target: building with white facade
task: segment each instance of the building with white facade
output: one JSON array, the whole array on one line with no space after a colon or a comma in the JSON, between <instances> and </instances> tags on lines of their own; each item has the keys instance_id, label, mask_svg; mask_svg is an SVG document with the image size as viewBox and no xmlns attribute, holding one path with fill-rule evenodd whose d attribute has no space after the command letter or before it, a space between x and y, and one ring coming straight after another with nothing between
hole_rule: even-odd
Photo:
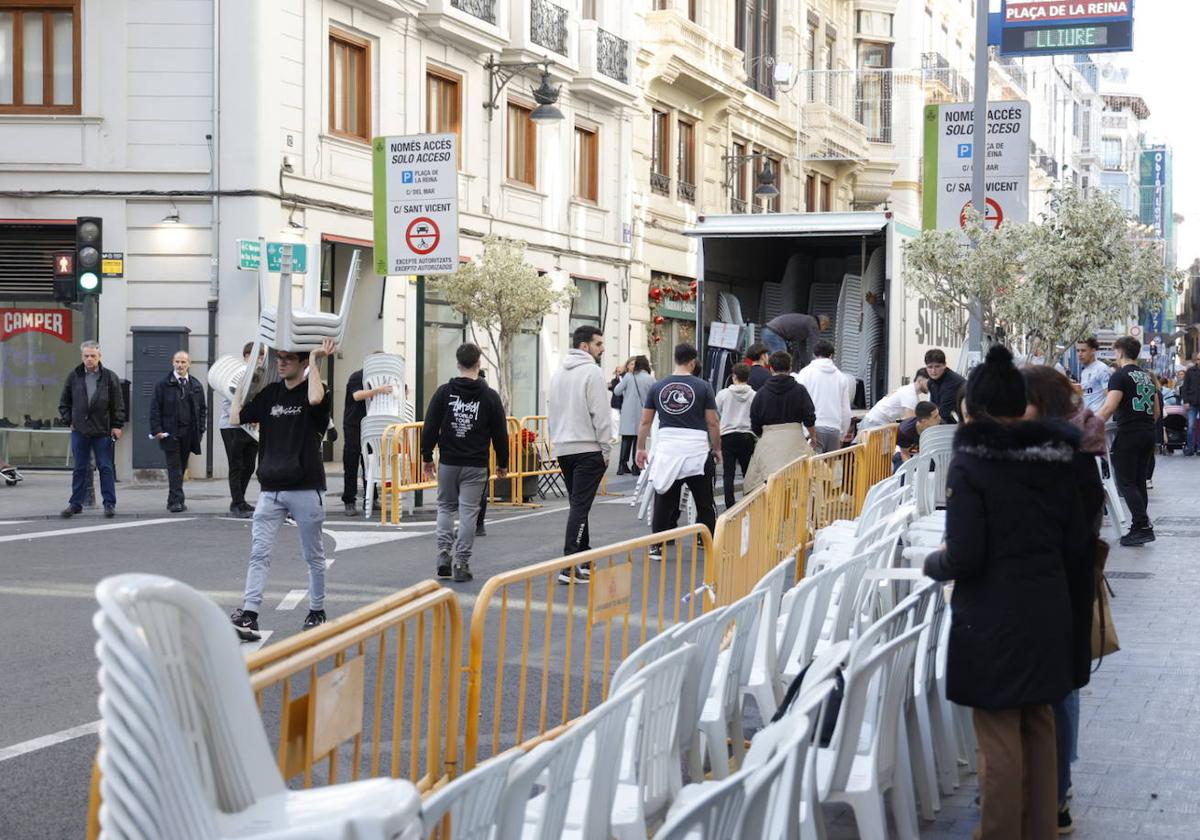
<instances>
[{"instance_id":1,"label":"building with white facade","mask_svg":"<svg viewBox=\"0 0 1200 840\"><path fill-rule=\"evenodd\" d=\"M0 310L63 309L53 299L49 254L71 244L75 216L104 219L103 249L124 254L124 278L107 278L99 303L99 335L107 365L131 379L134 328L186 326L195 371L203 380L209 356L239 353L258 323L257 274L237 270L239 238L307 244L306 299L327 311L338 309L351 251L362 250L366 269L354 301L347 341L326 375L340 404L346 378L372 349L400 353L408 362L411 399L419 404L453 372L453 348L468 335L461 318L427 294L421 279L371 275L371 137L443 131L458 133L461 258L475 257L488 233L528 240L528 259L562 286L573 282L581 289L571 312L556 313L521 339L512 411L521 416L544 409L543 389L575 323L593 322L606 328L615 357L628 354L631 215L632 53L625 30L632 9L584 0L287 0L272 2L83 0L30 4L0 0L0 44L17 45L0 68L0 119L6 140L0 151ZM22 332L0 344L0 417L16 425L54 420L61 383L77 359L85 319L68 311L69 336ZM529 119L541 67L546 61L563 119L539 125ZM13 459L47 464L64 457L65 443L49 435L13 444ZM118 474L128 475L134 464L131 444L118 446ZM207 445L215 475L223 474L224 455L214 436ZM53 44L52 54L34 55L34 43Z\"/></svg>"}]
</instances>

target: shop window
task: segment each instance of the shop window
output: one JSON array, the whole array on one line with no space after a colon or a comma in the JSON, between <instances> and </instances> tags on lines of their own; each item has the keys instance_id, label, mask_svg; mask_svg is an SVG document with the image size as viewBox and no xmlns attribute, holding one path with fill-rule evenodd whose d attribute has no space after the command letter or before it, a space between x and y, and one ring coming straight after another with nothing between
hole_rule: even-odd
<instances>
[{"instance_id":1,"label":"shop window","mask_svg":"<svg viewBox=\"0 0 1200 840\"><path fill-rule=\"evenodd\" d=\"M424 304L422 385L424 401L428 401L439 386L458 374L455 354L457 349L465 340L465 319L445 301L427 293ZM419 406L417 410L423 414L424 406Z\"/></svg>"},{"instance_id":2,"label":"shop window","mask_svg":"<svg viewBox=\"0 0 1200 840\"><path fill-rule=\"evenodd\" d=\"M601 281L581 278L572 278L578 293L572 302L569 323L569 331L573 332L578 326L591 325L603 331L606 318L607 304L607 284Z\"/></svg>"},{"instance_id":3,"label":"shop window","mask_svg":"<svg viewBox=\"0 0 1200 840\"><path fill-rule=\"evenodd\" d=\"M79 114L81 93L81 57L80 0L61 2L0 0L0 113L61 114Z\"/></svg>"},{"instance_id":4,"label":"shop window","mask_svg":"<svg viewBox=\"0 0 1200 840\"><path fill-rule=\"evenodd\" d=\"M69 429L59 418L58 402L67 374L81 362L78 347L83 315L48 301L23 303L0 295L0 450L13 465L33 467L64 467L68 465Z\"/></svg>"},{"instance_id":5,"label":"shop window","mask_svg":"<svg viewBox=\"0 0 1200 840\"><path fill-rule=\"evenodd\" d=\"M367 41L336 30L331 30L329 37L329 129L332 134L366 142L371 140L370 101L370 47Z\"/></svg>"},{"instance_id":6,"label":"shop window","mask_svg":"<svg viewBox=\"0 0 1200 840\"><path fill-rule=\"evenodd\" d=\"M512 348L512 385L511 404L508 408L509 414L518 418L539 414L541 343L541 321L524 324L521 331L513 337Z\"/></svg>"},{"instance_id":7,"label":"shop window","mask_svg":"<svg viewBox=\"0 0 1200 840\"><path fill-rule=\"evenodd\" d=\"M532 108L510 101L507 106L506 142L506 177L511 182L520 184L536 189L536 171L537 159L536 128L531 118Z\"/></svg>"},{"instance_id":8,"label":"shop window","mask_svg":"<svg viewBox=\"0 0 1200 840\"><path fill-rule=\"evenodd\" d=\"M732 168L732 176L730 180L732 189L731 212L736 213L745 213L748 209L748 181L746 171L745 159L747 152L747 145L743 142L733 142L730 156L734 159L728 163Z\"/></svg>"},{"instance_id":9,"label":"shop window","mask_svg":"<svg viewBox=\"0 0 1200 840\"><path fill-rule=\"evenodd\" d=\"M598 198L598 173L599 153L598 130L576 125L574 132L574 173L573 194L575 198L595 202Z\"/></svg>"},{"instance_id":10,"label":"shop window","mask_svg":"<svg viewBox=\"0 0 1200 840\"><path fill-rule=\"evenodd\" d=\"M462 148L461 91L461 77L454 75L442 70L430 68L427 72L426 79L427 114L426 127L427 133L452 133L458 136L458 164L461 169Z\"/></svg>"}]
</instances>

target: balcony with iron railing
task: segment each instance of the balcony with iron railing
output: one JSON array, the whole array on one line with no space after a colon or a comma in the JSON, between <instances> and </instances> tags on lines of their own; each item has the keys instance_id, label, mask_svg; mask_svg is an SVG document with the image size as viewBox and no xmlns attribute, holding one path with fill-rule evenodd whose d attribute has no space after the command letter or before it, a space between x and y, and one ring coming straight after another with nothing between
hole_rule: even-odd
<instances>
[{"instance_id":1,"label":"balcony with iron railing","mask_svg":"<svg viewBox=\"0 0 1200 840\"><path fill-rule=\"evenodd\" d=\"M802 120L809 150L807 157L814 159L864 160L868 155L868 142L890 142L891 111L890 84L883 80L891 71L823 70L801 71L798 86L803 95ZM864 87L865 79L879 83L871 88ZM871 137L863 119L871 122Z\"/></svg>"},{"instance_id":2,"label":"balcony with iron railing","mask_svg":"<svg viewBox=\"0 0 1200 840\"><path fill-rule=\"evenodd\" d=\"M547 0L529 0L530 10L529 36L532 43L545 48L564 57L568 55L568 22L569 14L567 9Z\"/></svg>"},{"instance_id":3,"label":"balcony with iron railing","mask_svg":"<svg viewBox=\"0 0 1200 840\"><path fill-rule=\"evenodd\" d=\"M508 12L510 3L519 3L523 0L427 0L427 7L419 13L419 19L431 33L449 41L469 54L479 55L501 51L508 43Z\"/></svg>"},{"instance_id":4,"label":"balcony with iron railing","mask_svg":"<svg viewBox=\"0 0 1200 840\"><path fill-rule=\"evenodd\" d=\"M696 188L694 184L685 182L682 180L677 181L677 196L680 201L691 204L695 204L696 200Z\"/></svg>"},{"instance_id":5,"label":"balcony with iron railing","mask_svg":"<svg viewBox=\"0 0 1200 840\"><path fill-rule=\"evenodd\" d=\"M700 97L723 96L738 100L744 95L746 75L743 53L692 19L693 0L655 0L654 7L646 13L641 47L650 58L646 74L647 81L657 77L669 78L672 84L684 84L691 89L692 94Z\"/></svg>"},{"instance_id":6,"label":"balcony with iron railing","mask_svg":"<svg viewBox=\"0 0 1200 840\"><path fill-rule=\"evenodd\" d=\"M1011 56L999 56L997 60L997 64L1002 70L1010 78L1014 85L1022 91L1028 91L1028 78L1025 69L1018 59Z\"/></svg>"},{"instance_id":7,"label":"balcony with iron railing","mask_svg":"<svg viewBox=\"0 0 1200 840\"><path fill-rule=\"evenodd\" d=\"M670 196L671 180L670 176L664 173L658 172L652 170L650 174L650 184L652 193L663 196Z\"/></svg>"},{"instance_id":8,"label":"balcony with iron railing","mask_svg":"<svg viewBox=\"0 0 1200 840\"><path fill-rule=\"evenodd\" d=\"M628 41L619 35L602 27L596 21L584 20L579 22L579 73L570 83L571 89L575 94L609 104L632 105L636 99L636 93L630 83L632 50Z\"/></svg>"},{"instance_id":9,"label":"balcony with iron railing","mask_svg":"<svg viewBox=\"0 0 1200 840\"><path fill-rule=\"evenodd\" d=\"M922 53L922 75L928 103L943 103L966 102L971 100L973 87L970 81L950 65L949 61L939 53Z\"/></svg>"}]
</instances>

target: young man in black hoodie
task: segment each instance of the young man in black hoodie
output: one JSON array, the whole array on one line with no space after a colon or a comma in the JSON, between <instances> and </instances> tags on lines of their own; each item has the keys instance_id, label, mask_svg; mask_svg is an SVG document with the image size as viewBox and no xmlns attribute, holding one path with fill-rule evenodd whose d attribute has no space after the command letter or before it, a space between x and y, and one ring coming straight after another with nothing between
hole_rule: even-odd
<instances>
[{"instance_id":1,"label":"young man in black hoodie","mask_svg":"<svg viewBox=\"0 0 1200 840\"><path fill-rule=\"evenodd\" d=\"M947 366L946 357L943 350L935 348L926 352L924 359L926 372L929 378L928 388L929 400L937 406L943 423L954 424L961 419L956 416L958 395L966 380Z\"/></svg>"},{"instance_id":2,"label":"young man in black hoodie","mask_svg":"<svg viewBox=\"0 0 1200 840\"><path fill-rule=\"evenodd\" d=\"M816 413L811 397L806 388L791 375L792 356L784 350L772 353L769 360L772 376L755 396L750 409L751 428L754 434L761 438L764 426L794 423L802 423L810 441L815 447L817 438L815 429Z\"/></svg>"},{"instance_id":3,"label":"young man in black hoodie","mask_svg":"<svg viewBox=\"0 0 1200 840\"><path fill-rule=\"evenodd\" d=\"M437 547L438 551L437 574L441 579L452 576L455 583L472 580L469 564L476 528L476 522L489 475L489 444L495 448L497 465L508 464L508 443L506 414L499 396L480 379L480 350L475 344L465 343L456 350L456 359L460 375L437 389L427 408L422 437L422 453L425 477L438 481ZM439 465L433 462L434 447L440 449ZM497 476L504 479L508 470L498 466ZM455 538L454 517L457 512L459 523Z\"/></svg>"}]
</instances>

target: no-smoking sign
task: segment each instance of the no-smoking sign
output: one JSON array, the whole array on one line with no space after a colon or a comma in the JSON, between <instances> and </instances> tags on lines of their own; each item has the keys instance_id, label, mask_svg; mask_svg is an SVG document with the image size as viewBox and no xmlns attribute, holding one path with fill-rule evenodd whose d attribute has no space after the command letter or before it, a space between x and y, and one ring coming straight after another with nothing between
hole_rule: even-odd
<instances>
[{"instance_id":1,"label":"no-smoking sign","mask_svg":"<svg viewBox=\"0 0 1200 840\"><path fill-rule=\"evenodd\" d=\"M995 199L988 197L986 201L987 211L985 215L983 227L990 227L994 230L999 230L1005 219L1003 208ZM959 217L960 227L966 229L968 212L973 206L973 201L968 201L961 209Z\"/></svg>"},{"instance_id":2,"label":"no-smoking sign","mask_svg":"<svg viewBox=\"0 0 1200 840\"><path fill-rule=\"evenodd\" d=\"M422 216L412 220L406 229L405 238L409 248L414 253L423 256L436 250L441 238L439 227L433 219Z\"/></svg>"}]
</instances>

